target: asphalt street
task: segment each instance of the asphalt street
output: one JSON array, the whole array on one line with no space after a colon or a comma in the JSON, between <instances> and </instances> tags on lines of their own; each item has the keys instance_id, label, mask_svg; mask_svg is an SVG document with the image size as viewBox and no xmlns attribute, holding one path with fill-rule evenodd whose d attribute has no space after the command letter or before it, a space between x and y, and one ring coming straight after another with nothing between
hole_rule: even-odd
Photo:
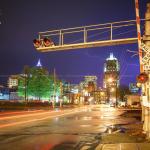
<instances>
[{"instance_id":1,"label":"asphalt street","mask_svg":"<svg viewBox=\"0 0 150 150\"><path fill-rule=\"evenodd\" d=\"M66 109L61 110L57 109L53 110L40 110L30 111L14 112L0 113L0 150L58 150L62 150L81 149L83 145L97 145L100 141L100 134L106 132L110 126L116 125L136 123L137 122L136 118L130 117L125 117L121 114L124 114L126 110L119 110L115 108L104 105L88 105L83 107Z\"/></svg>"}]
</instances>

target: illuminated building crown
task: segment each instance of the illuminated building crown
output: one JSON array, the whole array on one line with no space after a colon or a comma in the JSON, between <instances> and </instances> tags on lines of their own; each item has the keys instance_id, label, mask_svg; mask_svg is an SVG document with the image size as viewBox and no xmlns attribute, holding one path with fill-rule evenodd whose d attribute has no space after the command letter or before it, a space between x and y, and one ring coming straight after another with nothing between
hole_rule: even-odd
<instances>
[{"instance_id":1,"label":"illuminated building crown","mask_svg":"<svg viewBox=\"0 0 150 150\"><path fill-rule=\"evenodd\" d=\"M110 53L110 57L105 60L116 60L118 59L114 57L113 53Z\"/></svg>"},{"instance_id":2,"label":"illuminated building crown","mask_svg":"<svg viewBox=\"0 0 150 150\"><path fill-rule=\"evenodd\" d=\"M39 58L37 65L35 66L39 67L42 67L40 59Z\"/></svg>"}]
</instances>

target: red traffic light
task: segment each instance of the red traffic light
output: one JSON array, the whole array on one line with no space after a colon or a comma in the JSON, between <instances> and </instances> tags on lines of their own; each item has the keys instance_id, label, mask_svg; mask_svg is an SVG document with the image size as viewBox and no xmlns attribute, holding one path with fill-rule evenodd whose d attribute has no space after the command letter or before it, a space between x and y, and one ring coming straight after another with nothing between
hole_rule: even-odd
<instances>
[{"instance_id":1,"label":"red traffic light","mask_svg":"<svg viewBox=\"0 0 150 150\"><path fill-rule=\"evenodd\" d=\"M37 39L35 39L34 38L33 43L36 48L39 48L41 45L41 41Z\"/></svg>"},{"instance_id":2,"label":"red traffic light","mask_svg":"<svg viewBox=\"0 0 150 150\"><path fill-rule=\"evenodd\" d=\"M137 82L139 83L143 83L147 82L148 78L148 75L145 73L139 73L141 74L137 76Z\"/></svg>"},{"instance_id":3,"label":"red traffic light","mask_svg":"<svg viewBox=\"0 0 150 150\"><path fill-rule=\"evenodd\" d=\"M48 47L49 46L53 46L54 44L50 39L46 38L43 39L44 45L44 46Z\"/></svg>"}]
</instances>

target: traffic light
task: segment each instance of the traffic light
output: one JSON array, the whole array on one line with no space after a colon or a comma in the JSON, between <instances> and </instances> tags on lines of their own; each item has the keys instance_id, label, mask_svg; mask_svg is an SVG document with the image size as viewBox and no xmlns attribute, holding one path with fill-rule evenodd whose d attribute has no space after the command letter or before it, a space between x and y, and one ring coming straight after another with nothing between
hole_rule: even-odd
<instances>
[{"instance_id":1,"label":"traffic light","mask_svg":"<svg viewBox=\"0 0 150 150\"><path fill-rule=\"evenodd\" d=\"M35 39L34 38L33 43L36 48L39 48L41 45L41 41L37 39Z\"/></svg>"},{"instance_id":2,"label":"traffic light","mask_svg":"<svg viewBox=\"0 0 150 150\"><path fill-rule=\"evenodd\" d=\"M139 83L143 83L147 82L148 78L148 75L145 73L140 73L137 77L137 82Z\"/></svg>"},{"instance_id":3,"label":"traffic light","mask_svg":"<svg viewBox=\"0 0 150 150\"><path fill-rule=\"evenodd\" d=\"M46 47L51 46L55 44L50 40L51 39L45 38L43 40L45 48Z\"/></svg>"}]
</instances>

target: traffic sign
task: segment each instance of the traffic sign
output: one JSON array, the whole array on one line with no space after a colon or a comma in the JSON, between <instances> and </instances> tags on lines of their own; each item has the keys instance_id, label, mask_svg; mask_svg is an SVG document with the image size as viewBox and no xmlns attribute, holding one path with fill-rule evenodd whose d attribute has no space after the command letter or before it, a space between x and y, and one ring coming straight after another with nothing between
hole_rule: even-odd
<instances>
[{"instance_id":1,"label":"traffic sign","mask_svg":"<svg viewBox=\"0 0 150 150\"><path fill-rule=\"evenodd\" d=\"M149 47L143 43L142 42L140 46L143 51L147 53L145 55L142 59L143 64L147 64L149 62L150 58L150 47Z\"/></svg>"},{"instance_id":2,"label":"traffic sign","mask_svg":"<svg viewBox=\"0 0 150 150\"><path fill-rule=\"evenodd\" d=\"M150 47L149 47L143 43L142 42L140 46L143 51L148 52L150 51Z\"/></svg>"},{"instance_id":3,"label":"traffic sign","mask_svg":"<svg viewBox=\"0 0 150 150\"><path fill-rule=\"evenodd\" d=\"M142 59L143 64L147 64L149 62L150 58L150 52L147 52L146 54Z\"/></svg>"},{"instance_id":4,"label":"traffic sign","mask_svg":"<svg viewBox=\"0 0 150 150\"><path fill-rule=\"evenodd\" d=\"M144 72L145 71L150 71L150 65L143 65Z\"/></svg>"}]
</instances>

